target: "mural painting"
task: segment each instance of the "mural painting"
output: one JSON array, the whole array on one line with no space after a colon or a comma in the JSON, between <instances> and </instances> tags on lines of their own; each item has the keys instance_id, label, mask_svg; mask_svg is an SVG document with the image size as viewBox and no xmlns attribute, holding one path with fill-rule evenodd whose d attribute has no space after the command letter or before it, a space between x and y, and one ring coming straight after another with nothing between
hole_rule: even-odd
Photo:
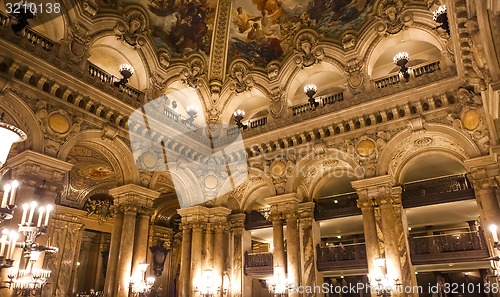
<instances>
[{"instance_id":1,"label":"mural painting","mask_svg":"<svg viewBox=\"0 0 500 297\"><path fill-rule=\"evenodd\" d=\"M155 45L159 48L168 48L170 53L175 57L183 56L193 51L206 54L208 56L210 52L211 42L217 4L217 0L141 0L139 1L125 0L125 7L130 4L139 5L147 9L151 32ZM114 4L107 3L109 8Z\"/></svg>"},{"instance_id":2,"label":"mural painting","mask_svg":"<svg viewBox=\"0 0 500 297\"><path fill-rule=\"evenodd\" d=\"M265 67L270 61L279 59L293 48L291 40L299 30L306 28L313 27L328 38L339 38L343 32L350 30L358 30L367 22L375 0L240 0L236 0L233 5L230 36L229 61L228 66L235 58L244 58L258 66Z\"/></svg>"}]
</instances>

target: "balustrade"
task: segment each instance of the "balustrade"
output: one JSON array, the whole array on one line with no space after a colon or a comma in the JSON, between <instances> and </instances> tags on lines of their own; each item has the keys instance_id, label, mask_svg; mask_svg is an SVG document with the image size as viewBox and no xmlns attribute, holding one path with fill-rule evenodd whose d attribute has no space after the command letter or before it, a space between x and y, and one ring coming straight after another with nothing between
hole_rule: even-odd
<instances>
[{"instance_id":1,"label":"balustrade","mask_svg":"<svg viewBox=\"0 0 500 297\"><path fill-rule=\"evenodd\" d=\"M250 253L245 252L245 263L244 267L245 271L245 274L250 275L258 275L273 274L273 253L254 253L248 254Z\"/></svg>"},{"instance_id":2,"label":"balustrade","mask_svg":"<svg viewBox=\"0 0 500 297\"><path fill-rule=\"evenodd\" d=\"M249 122L248 126L251 128L256 128L260 126L263 126L267 124L267 116L263 117L255 119L251 119Z\"/></svg>"},{"instance_id":3,"label":"balustrade","mask_svg":"<svg viewBox=\"0 0 500 297\"><path fill-rule=\"evenodd\" d=\"M441 70L440 65L440 61L433 61L433 62L416 67L413 69L413 73L414 77L419 77L425 74L427 74L432 73L436 71Z\"/></svg>"},{"instance_id":4,"label":"balustrade","mask_svg":"<svg viewBox=\"0 0 500 297\"><path fill-rule=\"evenodd\" d=\"M358 196L356 192L343 194L331 196L315 200L315 220L322 220L331 218L335 218L361 214L361 210L357 206L357 202Z\"/></svg>"},{"instance_id":5,"label":"balustrade","mask_svg":"<svg viewBox=\"0 0 500 297\"><path fill-rule=\"evenodd\" d=\"M25 31L26 33L26 37L30 43L35 44L33 45L38 45L43 49L48 52L50 52L53 48L55 44L56 43L52 41L48 38L28 27L27 27Z\"/></svg>"},{"instance_id":6,"label":"balustrade","mask_svg":"<svg viewBox=\"0 0 500 297\"><path fill-rule=\"evenodd\" d=\"M399 83L401 79L399 73L395 73L397 74L391 74L375 80L374 82L377 89L382 89L390 86Z\"/></svg>"},{"instance_id":7,"label":"balustrade","mask_svg":"<svg viewBox=\"0 0 500 297\"><path fill-rule=\"evenodd\" d=\"M322 271L341 268L359 268L366 267L367 261L365 243L340 244L331 246L323 246L317 245L317 262L318 270Z\"/></svg>"}]
</instances>

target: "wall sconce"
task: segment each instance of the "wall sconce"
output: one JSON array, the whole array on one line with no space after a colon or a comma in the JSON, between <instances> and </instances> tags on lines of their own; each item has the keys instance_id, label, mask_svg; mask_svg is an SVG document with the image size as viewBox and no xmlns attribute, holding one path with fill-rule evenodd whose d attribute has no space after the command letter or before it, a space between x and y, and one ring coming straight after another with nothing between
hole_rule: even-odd
<instances>
[{"instance_id":1,"label":"wall sconce","mask_svg":"<svg viewBox=\"0 0 500 297\"><path fill-rule=\"evenodd\" d=\"M189 106L186 108L186 112L189 116L190 117L186 119L181 121L183 124L190 123L188 124L193 124L194 121L197 116L198 110L195 106Z\"/></svg>"},{"instance_id":2,"label":"wall sconce","mask_svg":"<svg viewBox=\"0 0 500 297\"><path fill-rule=\"evenodd\" d=\"M23 0L12 4L12 10L11 15L17 20L16 24L12 24L11 27L16 34L22 31L29 25L28 20L37 17L37 7L35 3L28 2L28 1Z\"/></svg>"},{"instance_id":3,"label":"wall sconce","mask_svg":"<svg viewBox=\"0 0 500 297\"><path fill-rule=\"evenodd\" d=\"M494 224L493 224L489 226L489 229L492 235L493 241L493 247L498 250L500 251L500 244L499 239L497 233L497 226Z\"/></svg>"},{"instance_id":4,"label":"wall sconce","mask_svg":"<svg viewBox=\"0 0 500 297\"><path fill-rule=\"evenodd\" d=\"M409 56L407 52L401 52L397 54L396 54L393 59L394 64L395 64L400 67L400 71L407 82L408 80L409 82L410 75L406 66L409 60Z\"/></svg>"},{"instance_id":5,"label":"wall sconce","mask_svg":"<svg viewBox=\"0 0 500 297\"><path fill-rule=\"evenodd\" d=\"M129 78L134 74L134 69L131 65L127 64L122 64L119 69L120 73L121 74L123 78L118 81L114 83L115 87L125 87L125 86L128 82Z\"/></svg>"},{"instance_id":6,"label":"wall sconce","mask_svg":"<svg viewBox=\"0 0 500 297\"><path fill-rule=\"evenodd\" d=\"M307 84L304 88L304 92L308 97L309 98L308 101L311 105L312 110L314 110L319 106L319 102L316 101L314 97L317 91L317 87L313 84Z\"/></svg>"},{"instance_id":7,"label":"wall sconce","mask_svg":"<svg viewBox=\"0 0 500 297\"><path fill-rule=\"evenodd\" d=\"M448 19L447 14L447 10L445 5L441 5L433 14L433 20L436 22L442 24L436 27L436 29L441 28L446 31L449 36L450 34L449 22Z\"/></svg>"},{"instance_id":8,"label":"wall sconce","mask_svg":"<svg viewBox=\"0 0 500 297\"><path fill-rule=\"evenodd\" d=\"M402 285L399 283L399 279L393 279L387 274L386 267L386 258L375 258L372 262L376 268L376 272L372 275L369 276L371 286L375 291L378 296L390 296L395 289Z\"/></svg>"},{"instance_id":9,"label":"wall sconce","mask_svg":"<svg viewBox=\"0 0 500 297\"><path fill-rule=\"evenodd\" d=\"M246 129L248 128L248 125L244 124L241 122L245 116L245 112L243 110L237 109L233 114L236 125L241 129L241 128Z\"/></svg>"}]
</instances>

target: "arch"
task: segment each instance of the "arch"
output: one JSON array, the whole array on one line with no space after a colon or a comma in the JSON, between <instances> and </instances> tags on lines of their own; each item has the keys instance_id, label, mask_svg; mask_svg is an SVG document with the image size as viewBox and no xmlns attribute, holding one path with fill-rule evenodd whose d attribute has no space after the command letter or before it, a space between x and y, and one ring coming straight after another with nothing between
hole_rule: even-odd
<instances>
[{"instance_id":1,"label":"arch","mask_svg":"<svg viewBox=\"0 0 500 297\"><path fill-rule=\"evenodd\" d=\"M115 158L123 175L123 184L140 184L140 175L139 170L135 165L135 161L129 147L119 138L115 138L111 140L102 138L102 131L98 130L86 130L72 137L64 143L59 152L58 158L65 161L70 151L74 146L83 142L89 142L100 146L111 153Z\"/></svg>"},{"instance_id":2,"label":"arch","mask_svg":"<svg viewBox=\"0 0 500 297\"><path fill-rule=\"evenodd\" d=\"M406 164L416 155L426 152L441 152L461 162L467 159L478 157L481 153L478 147L468 135L449 126L442 124L437 124L425 123L423 133L414 133L409 127L393 137L386 145L382 151L378 160L376 169L377 175L382 175L391 174L397 181L401 180L401 173Z\"/></svg>"},{"instance_id":3,"label":"arch","mask_svg":"<svg viewBox=\"0 0 500 297\"><path fill-rule=\"evenodd\" d=\"M364 175L364 170L354 158L354 157L347 153L333 148L324 148L324 153L320 154L316 152L312 152L302 158L297 164L293 171L289 175L295 177L289 179L286 186L287 192L296 192L305 196L305 201L312 199L314 193L323 178L339 174L339 170L343 174L351 175L355 178L362 178ZM315 150L322 149L320 148L316 148Z\"/></svg>"},{"instance_id":4,"label":"arch","mask_svg":"<svg viewBox=\"0 0 500 297\"><path fill-rule=\"evenodd\" d=\"M24 131L28 136L27 140L19 144L25 149L28 149L39 153L43 153L45 144L44 135L35 114L25 101L15 94L9 91L4 95L4 99L0 101L0 108L5 112L7 116L13 119L13 123Z\"/></svg>"},{"instance_id":5,"label":"arch","mask_svg":"<svg viewBox=\"0 0 500 297\"><path fill-rule=\"evenodd\" d=\"M398 184L403 184L407 182L415 181L465 173L466 171L463 161L457 156L446 151L431 150L431 151L419 152L409 157L402 165L399 176Z\"/></svg>"},{"instance_id":6,"label":"arch","mask_svg":"<svg viewBox=\"0 0 500 297\"><path fill-rule=\"evenodd\" d=\"M379 39L375 40L376 44L371 44L371 46L368 50L366 54L367 68L367 72L369 76L371 76L374 68L374 66L381 56L386 52L388 48L395 47L403 41L419 41L424 42L430 44L436 48L441 52L443 51L443 46L437 36L421 28L411 27L404 31L400 34L394 35L387 38Z\"/></svg>"},{"instance_id":7,"label":"arch","mask_svg":"<svg viewBox=\"0 0 500 297\"><path fill-rule=\"evenodd\" d=\"M223 123L227 123L231 122L234 111L238 109L242 109L246 113L245 120L251 119L253 115L264 109L268 107L268 94L262 90L254 87L250 91L237 94L229 98L229 99L225 105L221 118Z\"/></svg>"},{"instance_id":8,"label":"arch","mask_svg":"<svg viewBox=\"0 0 500 297\"><path fill-rule=\"evenodd\" d=\"M239 186L235 191L232 196L238 201L242 210L249 210L255 202L259 199L275 196L276 194L276 190L274 185L271 179L262 171L254 168L250 168L249 173L249 179Z\"/></svg>"}]
</instances>

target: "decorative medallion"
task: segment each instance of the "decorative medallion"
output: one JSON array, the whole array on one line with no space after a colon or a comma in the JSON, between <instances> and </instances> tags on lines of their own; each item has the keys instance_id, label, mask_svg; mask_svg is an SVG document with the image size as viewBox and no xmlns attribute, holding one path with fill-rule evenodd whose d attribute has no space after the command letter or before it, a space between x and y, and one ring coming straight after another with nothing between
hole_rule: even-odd
<instances>
[{"instance_id":1,"label":"decorative medallion","mask_svg":"<svg viewBox=\"0 0 500 297\"><path fill-rule=\"evenodd\" d=\"M60 113L56 112L57 113L52 113L48 118L48 125L54 132L62 134L69 132L71 126L70 124L70 120L64 115Z\"/></svg>"},{"instance_id":2,"label":"decorative medallion","mask_svg":"<svg viewBox=\"0 0 500 297\"><path fill-rule=\"evenodd\" d=\"M376 143L371 139L365 138L358 142L356 146L356 151L359 156L364 157L368 157L372 156L375 152L376 147Z\"/></svg>"},{"instance_id":3,"label":"decorative medallion","mask_svg":"<svg viewBox=\"0 0 500 297\"><path fill-rule=\"evenodd\" d=\"M274 177L278 177L283 175L285 173L286 169L286 163L282 160L275 160L271 165L271 173Z\"/></svg>"},{"instance_id":4,"label":"decorative medallion","mask_svg":"<svg viewBox=\"0 0 500 297\"><path fill-rule=\"evenodd\" d=\"M463 125L467 130L472 131L476 129L477 129L481 122L481 117L479 112L475 109L471 109L465 112L464 112L461 118Z\"/></svg>"}]
</instances>

